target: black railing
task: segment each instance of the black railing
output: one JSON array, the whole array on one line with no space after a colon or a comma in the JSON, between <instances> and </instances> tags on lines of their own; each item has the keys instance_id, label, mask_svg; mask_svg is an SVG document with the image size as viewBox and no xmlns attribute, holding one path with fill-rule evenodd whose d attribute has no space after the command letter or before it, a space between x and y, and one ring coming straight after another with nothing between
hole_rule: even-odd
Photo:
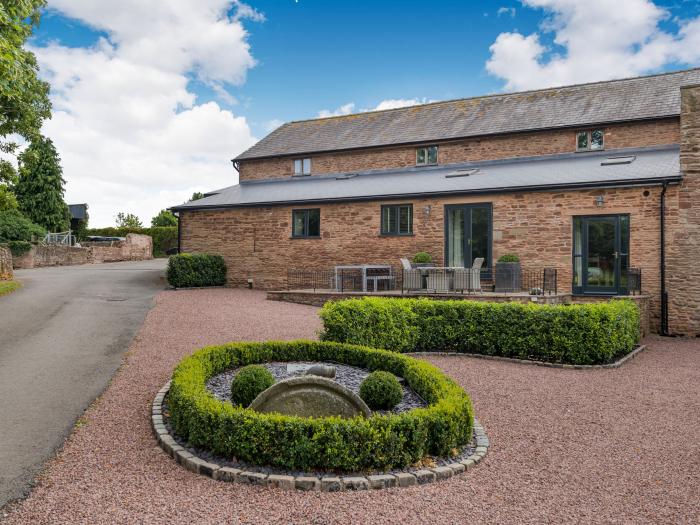
<instances>
[{"instance_id":1,"label":"black railing","mask_svg":"<svg viewBox=\"0 0 700 525\"><path fill-rule=\"evenodd\" d=\"M558 293L558 274L555 268L530 269L513 267L505 268L482 268L478 270L467 268L419 268L402 271L401 287L402 293L456 293L469 294L491 292L507 294L512 293L527 293L531 295L549 295Z\"/></svg>"},{"instance_id":2,"label":"black railing","mask_svg":"<svg viewBox=\"0 0 700 525\"><path fill-rule=\"evenodd\" d=\"M627 272L627 282L626 289L630 295L640 295L642 292L642 273L641 268L629 268Z\"/></svg>"},{"instance_id":3,"label":"black railing","mask_svg":"<svg viewBox=\"0 0 700 525\"><path fill-rule=\"evenodd\" d=\"M303 290L349 292L372 292L394 290L397 285L395 275L389 269L369 268L364 270L357 268L349 269L310 269L300 270L292 269L287 271L287 289L292 290Z\"/></svg>"}]
</instances>

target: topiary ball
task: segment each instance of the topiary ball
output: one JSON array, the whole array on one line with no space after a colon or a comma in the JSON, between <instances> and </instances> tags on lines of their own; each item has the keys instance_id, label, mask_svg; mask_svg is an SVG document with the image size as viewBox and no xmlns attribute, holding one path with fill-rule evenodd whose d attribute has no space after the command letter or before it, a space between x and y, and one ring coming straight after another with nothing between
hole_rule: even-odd
<instances>
[{"instance_id":1,"label":"topiary ball","mask_svg":"<svg viewBox=\"0 0 700 525\"><path fill-rule=\"evenodd\" d=\"M259 394L274 384L274 378L269 370L263 366L259 365L249 365L240 369L234 378L231 383L231 399L233 404L248 407Z\"/></svg>"},{"instance_id":2,"label":"topiary ball","mask_svg":"<svg viewBox=\"0 0 700 525\"><path fill-rule=\"evenodd\" d=\"M376 371L369 374L360 385L359 395L371 409L389 410L396 406L403 398L403 390L397 378L391 373L384 371Z\"/></svg>"}]
</instances>

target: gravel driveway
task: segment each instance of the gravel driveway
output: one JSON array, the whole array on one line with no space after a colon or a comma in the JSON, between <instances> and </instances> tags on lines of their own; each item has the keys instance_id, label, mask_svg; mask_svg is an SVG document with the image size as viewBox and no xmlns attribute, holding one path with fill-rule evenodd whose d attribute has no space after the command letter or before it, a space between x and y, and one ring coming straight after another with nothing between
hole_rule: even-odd
<instances>
[{"instance_id":1,"label":"gravel driveway","mask_svg":"<svg viewBox=\"0 0 700 525\"><path fill-rule=\"evenodd\" d=\"M465 386L474 399L477 414L487 430L492 446L486 459L472 471L447 481L415 488L353 493L304 493L217 482L185 471L159 450L149 428L149 404L179 359L199 346L234 340L288 339L313 336L319 327L315 308L263 300L265 295L253 290L211 290L162 292L133 343L126 362L103 396L86 414L87 423L76 430L56 459L52 460L31 497L6 510L8 523L309 523L621 522L696 523L700 520L698 490L700 476L700 340L650 339L650 348L619 370L576 371L552 369L459 357L436 357L430 359Z\"/></svg>"}]
</instances>

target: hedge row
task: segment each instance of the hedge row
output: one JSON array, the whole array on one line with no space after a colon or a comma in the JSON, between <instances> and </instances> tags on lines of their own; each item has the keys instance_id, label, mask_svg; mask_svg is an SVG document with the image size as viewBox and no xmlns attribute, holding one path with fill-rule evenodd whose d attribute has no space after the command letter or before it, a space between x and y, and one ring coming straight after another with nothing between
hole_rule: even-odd
<instances>
[{"instance_id":1,"label":"hedge row","mask_svg":"<svg viewBox=\"0 0 700 525\"><path fill-rule=\"evenodd\" d=\"M166 257L168 251L177 248L178 242L178 230L177 226L169 226L167 227L133 228L125 227L113 227L86 229L84 232L84 237L93 236L101 236L124 237L129 233L134 233L148 235L152 237L153 241L153 257Z\"/></svg>"},{"instance_id":2,"label":"hedge row","mask_svg":"<svg viewBox=\"0 0 700 525\"><path fill-rule=\"evenodd\" d=\"M622 354L630 352L639 341L639 309L632 300L616 300L604 303L561 305L549 305L510 303L496 303L456 300L363 298L326 303L320 313L324 326L321 340L366 345L398 352L429 351L461 352L574 364L590 364L605 363Z\"/></svg>"},{"instance_id":3,"label":"hedge row","mask_svg":"<svg viewBox=\"0 0 700 525\"><path fill-rule=\"evenodd\" d=\"M174 371L168 401L171 417L176 433L187 440L192 446L205 448L221 456L239 458L252 463L300 470L319 469L351 472L406 467L428 454L448 455L452 449L466 444L470 438L473 422L473 411L470 399L462 389L433 365L401 354L352 345L311 341L235 343L203 348L183 360ZM385 370L403 378L428 403L428 407L395 414L345 419L338 417L306 418L276 414L260 413L217 400L207 391L205 385L209 378L230 368L269 361L329 361L376 370Z\"/></svg>"},{"instance_id":4,"label":"hedge row","mask_svg":"<svg viewBox=\"0 0 700 525\"><path fill-rule=\"evenodd\" d=\"M176 288L187 287L220 286L225 284L227 268L223 258L219 255L196 253L182 253L182 254L171 256L168 261L167 276L168 283Z\"/></svg>"}]
</instances>

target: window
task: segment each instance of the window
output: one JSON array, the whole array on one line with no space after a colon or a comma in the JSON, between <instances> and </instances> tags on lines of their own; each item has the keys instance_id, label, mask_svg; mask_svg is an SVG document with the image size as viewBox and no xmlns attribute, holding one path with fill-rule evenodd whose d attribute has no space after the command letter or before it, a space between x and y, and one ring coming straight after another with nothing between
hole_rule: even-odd
<instances>
[{"instance_id":1,"label":"window","mask_svg":"<svg viewBox=\"0 0 700 525\"><path fill-rule=\"evenodd\" d=\"M417 148L416 153L416 165L421 166L430 165L434 165L438 163L438 146L427 146L423 147Z\"/></svg>"},{"instance_id":2,"label":"window","mask_svg":"<svg viewBox=\"0 0 700 525\"><path fill-rule=\"evenodd\" d=\"M411 204L405 204L403 205L386 205L381 207L381 235L412 235L412 221L413 217Z\"/></svg>"},{"instance_id":3,"label":"window","mask_svg":"<svg viewBox=\"0 0 700 525\"><path fill-rule=\"evenodd\" d=\"M604 149L604 133L602 129L597 130L579 131L576 136L576 151L591 151Z\"/></svg>"},{"instance_id":4,"label":"window","mask_svg":"<svg viewBox=\"0 0 700 525\"><path fill-rule=\"evenodd\" d=\"M294 175L296 176L311 175L311 158L305 158L303 159L294 159Z\"/></svg>"},{"instance_id":5,"label":"window","mask_svg":"<svg viewBox=\"0 0 700 525\"><path fill-rule=\"evenodd\" d=\"M320 237L320 209L301 209L292 211L292 237L297 238L307 238Z\"/></svg>"}]
</instances>

